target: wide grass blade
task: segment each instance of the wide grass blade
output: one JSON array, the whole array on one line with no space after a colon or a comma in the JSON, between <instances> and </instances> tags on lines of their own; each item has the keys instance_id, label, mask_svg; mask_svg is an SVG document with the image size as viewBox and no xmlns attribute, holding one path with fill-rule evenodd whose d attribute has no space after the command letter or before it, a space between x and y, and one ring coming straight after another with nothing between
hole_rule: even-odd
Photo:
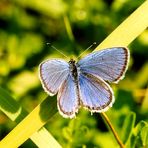
<instances>
[{"instance_id":1,"label":"wide grass blade","mask_svg":"<svg viewBox=\"0 0 148 148\"><path fill-rule=\"evenodd\" d=\"M0 87L0 110L4 113L13 121L17 123L19 123L27 115L27 111L26 111L11 97L9 93ZM38 131L36 132L29 138L39 147L42 148L46 148L54 146L58 148L62 148L61 147L59 144L47 130L43 127ZM13 143L8 142L9 146L12 147L14 146ZM14 133L14 138L12 142L14 142L15 136L18 133ZM3 143L0 147L6 147L5 143L3 146ZM25 132L24 128L19 132ZM42 115L46 114L42 112ZM29 127L29 122L28 125ZM34 120L33 118L32 120ZM21 137L20 138L21 140Z\"/></svg>"},{"instance_id":2,"label":"wide grass blade","mask_svg":"<svg viewBox=\"0 0 148 148\"><path fill-rule=\"evenodd\" d=\"M104 48L113 47L118 47L116 46L124 47L128 46L131 42L143 32L148 26L148 0L147 0L136 10L123 22L103 41L95 50L104 49Z\"/></svg>"}]
</instances>

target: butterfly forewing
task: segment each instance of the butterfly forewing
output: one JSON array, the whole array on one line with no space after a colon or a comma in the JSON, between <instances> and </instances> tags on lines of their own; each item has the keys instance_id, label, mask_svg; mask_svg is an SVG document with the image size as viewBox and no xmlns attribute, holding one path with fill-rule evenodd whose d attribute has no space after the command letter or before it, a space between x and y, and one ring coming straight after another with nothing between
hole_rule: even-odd
<instances>
[{"instance_id":1,"label":"butterfly forewing","mask_svg":"<svg viewBox=\"0 0 148 148\"><path fill-rule=\"evenodd\" d=\"M70 74L69 74L68 78L65 80L59 90L57 100L58 98L57 104L58 102L58 108L60 112L61 115L65 117L69 117L72 118L74 117L76 112L78 111L79 105L79 96L77 87Z\"/></svg>"},{"instance_id":2,"label":"butterfly forewing","mask_svg":"<svg viewBox=\"0 0 148 148\"><path fill-rule=\"evenodd\" d=\"M101 78L99 79L90 74L82 73L81 73L79 77L80 94L80 98L82 105L88 109L93 112L101 112L106 110L110 107L111 107L114 101L114 96L112 91L109 85L104 81Z\"/></svg>"},{"instance_id":3,"label":"butterfly forewing","mask_svg":"<svg viewBox=\"0 0 148 148\"><path fill-rule=\"evenodd\" d=\"M95 75L96 77L98 76L102 78L103 80L111 82L118 82L122 77L123 79L124 74L126 70L129 57L129 54L128 49L127 49L123 47L116 47L114 48L110 48L94 52L88 55L82 59L77 63L78 66L82 72L89 73Z\"/></svg>"},{"instance_id":4,"label":"butterfly forewing","mask_svg":"<svg viewBox=\"0 0 148 148\"><path fill-rule=\"evenodd\" d=\"M48 94L52 95L56 94L58 90L61 85L65 80L66 79L67 79L69 72L69 66L67 62L62 60L52 59L54 60L50 60L44 61L44 62L40 64L40 78L43 86L45 90Z\"/></svg>"}]
</instances>

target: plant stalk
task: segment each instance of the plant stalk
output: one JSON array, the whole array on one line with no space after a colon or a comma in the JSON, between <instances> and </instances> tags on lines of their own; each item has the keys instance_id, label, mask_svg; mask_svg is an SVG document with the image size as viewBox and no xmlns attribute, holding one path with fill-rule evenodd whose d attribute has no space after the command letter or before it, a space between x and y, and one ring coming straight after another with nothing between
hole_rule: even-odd
<instances>
[{"instance_id":1,"label":"plant stalk","mask_svg":"<svg viewBox=\"0 0 148 148\"><path fill-rule=\"evenodd\" d=\"M120 147L121 148L125 148L125 146L120 139L112 124L111 123L111 122L108 117L103 111L101 114L103 118L106 122L110 128L116 140Z\"/></svg>"}]
</instances>

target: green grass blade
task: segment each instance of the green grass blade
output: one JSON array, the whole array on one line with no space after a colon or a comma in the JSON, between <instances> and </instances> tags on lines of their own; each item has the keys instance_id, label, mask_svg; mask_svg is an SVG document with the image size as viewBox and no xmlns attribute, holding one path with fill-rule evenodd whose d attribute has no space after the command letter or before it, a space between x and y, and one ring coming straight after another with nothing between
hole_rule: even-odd
<instances>
[{"instance_id":1,"label":"green grass blade","mask_svg":"<svg viewBox=\"0 0 148 148\"><path fill-rule=\"evenodd\" d=\"M11 120L17 122L15 123L19 123L19 122L24 119L27 114L27 112L12 98L7 91L6 91L0 87L0 110L8 116ZM43 147L46 148L54 146L58 148L62 148L61 147L59 144L47 130L43 127L39 130L40 131L34 133L30 138L38 147L43 148ZM43 115L46 113L42 112Z\"/></svg>"},{"instance_id":2,"label":"green grass blade","mask_svg":"<svg viewBox=\"0 0 148 148\"><path fill-rule=\"evenodd\" d=\"M123 22L103 41L95 50L104 49L104 48L121 46L125 47L127 46L137 37L148 27L148 0L147 0L137 9Z\"/></svg>"}]
</instances>

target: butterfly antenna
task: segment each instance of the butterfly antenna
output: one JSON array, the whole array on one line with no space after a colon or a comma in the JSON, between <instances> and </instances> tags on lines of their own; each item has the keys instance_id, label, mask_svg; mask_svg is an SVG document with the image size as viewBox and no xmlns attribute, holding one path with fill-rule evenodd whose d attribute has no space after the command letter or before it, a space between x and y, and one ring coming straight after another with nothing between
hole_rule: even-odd
<instances>
[{"instance_id":1,"label":"butterfly antenna","mask_svg":"<svg viewBox=\"0 0 148 148\"><path fill-rule=\"evenodd\" d=\"M93 45L96 45L96 42L93 43L93 44L89 46L86 50L79 55L78 58L80 58L84 53L85 52L90 49Z\"/></svg>"},{"instance_id":2,"label":"butterfly antenna","mask_svg":"<svg viewBox=\"0 0 148 148\"><path fill-rule=\"evenodd\" d=\"M52 48L56 50L60 53L65 57L68 58L66 55L59 50L54 46L52 45L50 44L52 43L47 43L47 45L51 45L51 46Z\"/></svg>"}]
</instances>

